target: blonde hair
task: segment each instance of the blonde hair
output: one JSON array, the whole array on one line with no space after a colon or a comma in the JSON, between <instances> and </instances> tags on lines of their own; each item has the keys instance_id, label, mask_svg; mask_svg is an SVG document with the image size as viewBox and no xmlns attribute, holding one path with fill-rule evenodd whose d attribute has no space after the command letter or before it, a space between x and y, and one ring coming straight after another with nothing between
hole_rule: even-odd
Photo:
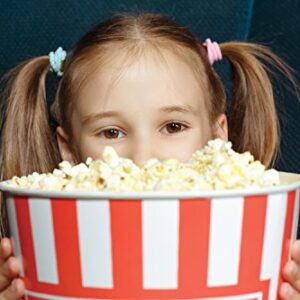
<instances>
[{"instance_id":1,"label":"blonde hair","mask_svg":"<svg viewBox=\"0 0 300 300\"><path fill-rule=\"evenodd\" d=\"M112 53L116 54L116 49L133 54L142 52L145 47L150 45L155 49L167 49L175 53L189 63L199 78L199 82L207 93L206 105L212 125L218 116L226 111L226 100L224 87L219 77L208 61L206 49L196 38L193 34L163 15L147 14L126 14L118 15L105 22L99 24L82 37L68 56L64 68L64 74L60 81L52 111L59 124L63 127L72 138L72 130L70 122L72 107L79 89L84 86L95 69L112 59ZM2 131L1 156L2 160L1 171L1 179L8 179L15 175L20 176L34 172L51 172L61 159L54 133L50 128L45 91L45 79L50 67L48 56L41 56L24 62L13 69L4 78L6 86L1 98L5 103L5 120ZM287 66L266 47L252 43L240 42L227 42L220 44L223 57L228 59L232 65L233 83L233 98L228 111L229 129L229 139L237 151L249 151L266 165L270 165L278 146L279 130L272 87L264 62L274 64L286 73L288 77L293 78Z\"/></svg>"}]
</instances>

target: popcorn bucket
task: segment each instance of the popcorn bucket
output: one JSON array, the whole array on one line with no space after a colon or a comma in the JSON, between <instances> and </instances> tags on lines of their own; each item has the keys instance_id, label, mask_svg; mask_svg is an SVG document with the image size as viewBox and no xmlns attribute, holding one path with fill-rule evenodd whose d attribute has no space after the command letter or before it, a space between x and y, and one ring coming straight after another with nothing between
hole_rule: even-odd
<instances>
[{"instance_id":1,"label":"popcorn bucket","mask_svg":"<svg viewBox=\"0 0 300 300\"><path fill-rule=\"evenodd\" d=\"M296 235L299 207L299 196L300 176L293 174L281 173L282 185L270 188L201 192L145 192L141 193L91 192L52 192L24 190L13 188L1 183L0 187L6 194L6 200L10 229L14 244L15 253L22 263L21 276L25 279L27 299L150 299L255 300L278 300L278 289L282 281L281 274L282 267L289 258L289 248Z\"/></svg>"}]
</instances>

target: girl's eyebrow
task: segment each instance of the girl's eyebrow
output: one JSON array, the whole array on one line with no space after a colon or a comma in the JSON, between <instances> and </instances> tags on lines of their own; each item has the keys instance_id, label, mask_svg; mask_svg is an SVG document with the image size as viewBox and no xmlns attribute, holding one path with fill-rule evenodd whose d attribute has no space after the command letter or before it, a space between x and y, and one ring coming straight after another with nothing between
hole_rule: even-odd
<instances>
[{"instance_id":1,"label":"girl's eyebrow","mask_svg":"<svg viewBox=\"0 0 300 300\"><path fill-rule=\"evenodd\" d=\"M171 112L188 113L196 114L197 112L197 110L193 107L190 105L186 105L178 106L180 105L175 105L173 106L169 106L161 107L159 110L159 111L164 112L171 113Z\"/></svg>"},{"instance_id":2,"label":"girl's eyebrow","mask_svg":"<svg viewBox=\"0 0 300 300\"><path fill-rule=\"evenodd\" d=\"M119 117L120 115L121 114L116 111L105 111L107 112L93 113L88 115L84 117L82 117L82 124L85 125L88 123L101 119L105 118L114 117Z\"/></svg>"},{"instance_id":3,"label":"girl's eyebrow","mask_svg":"<svg viewBox=\"0 0 300 300\"><path fill-rule=\"evenodd\" d=\"M88 115L82 118L82 124L85 125L88 123L101 119L105 118L114 117L119 117L121 116L119 112L115 111L105 111L107 112L93 113ZM167 106L159 108L160 113L161 112L169 113L176 112L183 113L196 114L197 112L195 108L189 105L185 105L181 106L177 105L172 105L174 106Z\"/></svg>"}]
</instances>

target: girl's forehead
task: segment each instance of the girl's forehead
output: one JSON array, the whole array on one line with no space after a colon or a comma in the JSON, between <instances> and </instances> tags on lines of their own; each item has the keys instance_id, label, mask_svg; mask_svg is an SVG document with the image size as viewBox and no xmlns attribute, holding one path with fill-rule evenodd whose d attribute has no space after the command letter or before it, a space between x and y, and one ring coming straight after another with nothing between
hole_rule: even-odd
<instances>
[{"instance_id":1,"label":"girl's forehead","mask_svg":"<svg viewBox=\"0 0 300 300\"><path fill-rule=\"evenodd\" d=\"M141 104L150 101L154 106L156 103L155 98L162 102L185 103L189 105L196 101L204 97L201 84L192 67L182 59L169 51L152 52L148 51L143 53L136 58L123 55L115 55L111 61L100 67L88 77L89 79L81 91L76 105L78 109L84 111L90 106L112 106L117 105L130 99L133 101L139 100Z\"/></svg>"}]
</instances>

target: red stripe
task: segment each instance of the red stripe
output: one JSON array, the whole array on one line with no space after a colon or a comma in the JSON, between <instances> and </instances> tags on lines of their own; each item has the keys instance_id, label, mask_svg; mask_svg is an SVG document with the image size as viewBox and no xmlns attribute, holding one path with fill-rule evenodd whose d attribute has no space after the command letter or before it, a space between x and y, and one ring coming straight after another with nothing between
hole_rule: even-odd
<instances>
[{"instance_id":1,"label":"red stripe","mask_svg":"<svg viewBox=\"0 0 300 300\"><path fill-rule=\"evenodd\" d=\"M293 219L294 211L296 204L296 191L292 191L288 193L287 198L287 206L285 224L283 237L281 262L280 265L280 274L278 282L278 291L280 290L280 286L283 282L282 271L285 264L289 259L290 258L289 256L291 244L291 239L293 224Z\"/></svg>"},{"instance_id":2,"label":"red stripe","mask_svg":"<svg viewBox=\"0 0 300 300\"><path fill-rule=\"evenodd\" d=\"M261 263L263 250L264 234L266 214L267 204L267 195L261 195L259 196L253 196L245 197L244 206L244 213L242 235L241 252L240 261L239 284L242 286L256 285L259 282L260 278Z\"/></svg>"},{"instance_id":3,"label":"red stripe","mask_svg":"<svg viewBox=\"0 0 300 300\"><path fill-rule=\"evenodd\" d=\"M179 256L179 287L181 292L187 297L191 297L199 295L201 290L206 289L207 276L208 272L207 268L208 256L208 249L210 216L211 202L207 199L193 199L189 200L180 200L180 233Z\"/></svg>"},{"instance_id":4,"label":"red stripe","mask_svg":"<svg viewBox=\"0 0 300 300\"><path fill-rule=\"evenodd\" d=\"M65 291L75 295L79 287L81 287L81 275L80 260L79 245L77 225L77 220L76 201L73 199L51 199L53 219L53 223L55 235L56 250L57 258L58 272L60 287L63 287Z\"/></svg>"},{"instance_id":5,"label":"red stripe","mask_svg":"<svg viewBox=\"0 0 300 300\"><path fill-rule=\"evenodd\" d=\"M125 199L119 200L110 200L111 223L112 241L113 265L113 269L114 287L118 292L116 296L125 298L136 297L142 292L143 281L142 268L142 231L141 208L141 200L130 201Z\"/></svg>"},{"instance_id":6,"label":"red stripe","mask_svg":"<svg viewBox=\"0 0 300 300\"><path fill-rule=\"evenodd\" d=\"M31 225L28 198L22 197L15 197L14 200L17 219L21 251L23 259L24 273L25 277L24 281L25 281L26 288L30 289L35 287L35 283L37 282L37 275L35 259L35 253L33 245L33 239Z\"/></svg>"}]
</instances>

